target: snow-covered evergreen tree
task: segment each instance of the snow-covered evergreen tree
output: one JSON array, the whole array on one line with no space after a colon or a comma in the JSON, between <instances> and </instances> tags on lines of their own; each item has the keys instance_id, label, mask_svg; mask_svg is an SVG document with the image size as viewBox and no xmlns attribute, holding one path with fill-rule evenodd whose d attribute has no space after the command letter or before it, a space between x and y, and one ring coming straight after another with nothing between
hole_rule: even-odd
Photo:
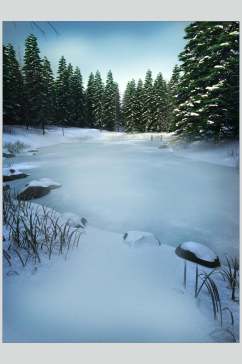
<instances>
[{"instance_id":1,"label":"snow-covered evergreen tree","mask_svg":"<svg viewBox=\"0 0 242 364\"><path fill-rule=\"evenodd\" d=\"M79 127L84 127L85 125L85 120L84 99L84 93L82 77L79 67L76 67L70 78L70 90L72 105L71 115L72 117L73 125Z\"/></svg>"},{"instance_id":2,"label":"snow-covered evergreen tree","mask_svg":"<svg viewBox=\"0 0 242 364\"><path fill-rule=\"evenodd\" d=\"M15 50L11 44L6 45L8 46L3 46L3 121L9 123L19 123L23 115L23 80L21 71L20 66L16 58Z\"/></svg>"},{"instance_id":3,"label":"snow-covered evergreen tree","mask_svg":"<svg viewBox=\"0 0 242 364\"><path fill-rule=\"evenodd\" d=\"M144 83L143 92L143 101L144 99L143 106L142 121L142 125L145 125L145 131L153 131L154 111L154 106L155 108L154 102L154 98L153 83L152 74L151 70L148 70L146 74Z\"/></svg>"},{"instance_id":4,"label":"snow-covered evergreen tree","mask_svg":"<svg viewBox=\"0 0 242 364\"><path fill-rule=\"evenodd\" d=\"M94 79L94 88L93 103L94 123L94 127L101 129L103 129L103 102L104 86L102 80L101 75L99 71L96 71Z\"/></svg>"},{"instance_id":5,"label":"snow-covered evergreen tree","mask_svg":"<svg viewBox=\"0 0 242 364\"><path fill-rule=\"evenodd\" d=\"M114 86L115 88L115 117L114 130L121 131L123 128L123 123L121 109L121 104L119 88L118 83L115 82Z\"/></svg>"},{"instance_id":6,"label":"snow-covered evergreen tree","mask_svg":"<svg viewBox=\"0 0 242 364\"><path fill-rule=\"evenodd\" d=\"M135 98L135 110L134 108L135 116L135 121L134 130L138 132L144 132L145 130L145 125L143 122L144 101L144 99L143 81L140 79L139 79L137 84Z\"/></svg>"},{"instance_id":7,"label":"snow-covered evergreen tree","mask_svg":"<svg viewBox=\"0 0 242 364\"><path fill-rule=\"evenodd\" d=\"M175 117L177 105L177 100L178 86L180 78L180 69L178 65L176 65L173 69L171 78L167 85L168 108L167 117L168 126L168 130L171 132L175 131L176 127L176 119Z\"/></svg>"},{"instance_id":8,"label":"snow-covered evergreen tree","mask_svg":"<svg viewBox=\"0 0 242 364\"><path fill-rule=\"evenodd\" d=\"M134 78L133 80L129 81L125 90L123 99L122 108L122 112L124 121L124 125L125 131L129 132L133 132L135 130L136 120L135 110L136 102L136 84Z\"/></svg>"},{"instance_id":9,"label":"snow-covered evergreen tree","mask_svg":"<svg viewBox=\"0 0 242 364\"><path fill-rule=\"evenodd\" d=\"M85 115L88 127L92 128L95 127L94 105L95 89L95 82L94 75L92 72L89 77L85 94L85 111L86 109Z\"/></svg>"},{"instance_id":10,"label":"snow-covered evergreen tree","mask_svg":"<svg viewBox=\"0 0 242 364\"><path fill-rule=\"evenodd\" d=\"M70 79L72 75L72 69L69 64L69 66L67 66L64 56L62 56L59 62L59 65L57 73L56 86L56 103L57 113L56 111L57 118L57 122L60 123L64 126L65 126L69 125L70 117L71 100L70 89Z\"/></svg>"},{"instance_id":11,"label":"snow-covered evergreen tree","mask_svg":"<svg viewBox=\"0 0 242 364\"><path fill-rule=\"evenodd\" d=\"M182 73L178 89L178 105L176 109L176 127L177 133L192 137L213 137L218 139L224 136L238 136L239 130L239 39L239 22L196 22L189 25L186 29L186 35L185 37L188 41L183 52L180 54L181 68Z\"/></svg>"},{"instance_id":12,"label":"snow-covered evergreen tree","mask_svg":"<svg viewBox=\"0 0 242 364\"><path fill-rule=\"evenodd\" d=\"M24 83L25 111L25 114L27 125L39 126L42 116L42 103L43 99L42 90L42 62L40 56L40 52L38 46L37 39L34 34L30 34L27 38L25 42L24 67L23 65Z\"/></svg>"},{"instance_id":13,"label":"snow-covered evergreen tree","mask_svg":"<svg viewBox=\"0 0 242 364\"><path fill-rule=\"evenodd\" d=\"M45 58L44 56L42 67L42 109L41 111L42 115L41 120L43 132L44 135L45 127L46 123L53 122L55 118L55 87L54 78L50 63L46 56Z\"/></svg>"},{"instance_id":14,"label":"snow-covered evergreen tree","mask_svg":"<svg viewBox=\"0 0 242 364\"><path fill-rule=\"evenodd\" d=\"M161 73L159 73L154 83L153 91L154 97L154 103L153 122L151 125L150 131L168 131L169 127L168 120L168 92L166 83Z\"/></svg>"},{"instance_id":15,"label":"snow-covered evergreen tree","mask_svg":"<svg viewBox=\"0 0 242 364\"><path fill-rule=\"evenodd\" d=\"M106 85L105 86L103 96L103 115L102 120L103 128L106 130L114 130L116 118L116 96L117 88L115 83L113 79L112 73L110 70L107 75Z\"/></svg>"}]
</instances>

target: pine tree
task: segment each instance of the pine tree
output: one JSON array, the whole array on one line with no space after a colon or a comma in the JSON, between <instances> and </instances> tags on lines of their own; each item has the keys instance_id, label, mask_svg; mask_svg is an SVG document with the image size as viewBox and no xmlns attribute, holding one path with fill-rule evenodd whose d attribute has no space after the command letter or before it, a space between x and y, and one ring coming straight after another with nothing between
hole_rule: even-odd
<instances>
[{"instance_id":1,"label":"pine tree","mask_svg":"<svg viewBox=\"0 0 242 364\"><path fill-rule=\"evenodd\" d=\"M56 108L57 122L61 123L64 126L68 125L69 117L70 119L69 111L70 113L70 70L71 72L70 66L68 70L65 58L62 56L59 62L59 65L57 73L56 86Z\"/></svg>"},{"instance_id":2,"label":"pine tree","mask_svg":"<svg viewBox=\"0 0 242 364\"><path fill-rule=\"evenodd\" d=\"M11 44L6 45L8 46L3 46L3 121L9 123L16 123L20 122L23 116L23 80L21 72L20 66L16 58L15 50Z\"/></svg>"},{"instance_id":3,"label":"pine tree","mask_svg":"<svg viewBox=\"0 0 242 364\"><path fill-rule=\"evenodd\" d=\"M169 128L168 126L168 131L172 132L176 130L176 120L175 115L177 111L177 98L178 88L180 77L180 69L178 65L175 65L174 69L173 70L171 78L167 86L168 107L168 114L167 116Z\"/></svg>"},{"instance_id":4,"label":"pine tree","mask_svg":"<svg viewBox=\"0 0 242 364\"><path fill-rule=\"evenodd\" d=\"M154 127L153 128L154 118L154 99L153 86L152 73L149 69L146 74L143 91L143 101L144 99L142 118L142 124L145 125L145 131L147 132L149 131L153 131Z\"/></svg>"},{"instance_id":5,"label":"pine tree","mask_svg":"<svg viewBox=\"0 0 242 364\"><path fill-rule=\"evenodd\" d=\"M70 82L70 89L72 104L73 109L72 110L72 117L74 124L74 126L80 127L84 127L85 126L85 122L84 97L84 93L82 80L82 76L79 68L77 67L76 66L75 70L72 75Z\"/></svg>"},{"instance_id":6,"label":"pine tree","mask_svg":"<svg viewBox=\"0 0 242 364\"><path fill-rule=\"evenodd\" d=\"M122 108L122 112L124 120L124 127L126 132L131 132L135 131L136 127L136 116L135 112L136 100L136 84L134 78L133 80L128 82L124 95L123 100Z\"/></svg>"},{"instance_id":7,"label":"pine tree","mask_svg":"<svg viewBox=\"0 0 242 364\"><path fill-rule=\"evenodd\" d=\"M180 56L182 74L178 89L178 105L176 113L176 127L177 133L183 134L192 138L201 137L213 137L217 139L226 136L238 136L239 130L239 102L238 98L239 92L239 26L238 22L196 22L189 25L186 29L186 38L188 42Z\"/></svg>"},{"instance_id":8,"label":"pine tree","mask_svg":"<svg viewBox=\"0 0 242 364\"><path fill-rule=\"evenodd\" d=\"M118 83L115 82L114 86L115 88L115 115L114 130L120 131L123 129L123 125L121 109L121 105L119 89Z\"/></svg>"},{"instance_id":9,"label":"pine tree","mask_svg":"<svg viewBox=\"0 0 242 364\"><path fill-rule=\"evenodd\" d=\"M85 96L85 108L86 112L85 115L87 122L88 127L92 128L95 127L95 121L94 108L95 88L95 82L94 75L95 74L91 73L88 80Z\"/></svg>"},{"instance_id":10,"label":"pine tree","mask_svg":"<svg viewBox=\"0 0 242 364\"><path fill-rule=\"evenodd\" d=\"M135 114L135 121L134 130L138 132L144 132L145 130L145 124L143 124L143 120L144 104L144 96L143 81L140 79L139 78L137 85L135 97L135 104L134 108Z\"/></svg>"},{"instance_id":11,"label":"pine tree","mask_svg":"<svg viewBox=\"0 0 242 364\"><path fill-rule=\"evenodd\" d=\"M43 60L42 71L42 94L43 92L42 99L42 124L43 134L45 130L45 123L53 122L55 118L55 89L54 78L53 74L49 60L48 60L45 56Z\"/></svg>"},{"instance_id":12,"label":"pine tree","mask_svg":"<svg viewBox=\"0 0 242 364\"><path fill-rule=\"evenodd\" d=\"M24 83L24 87L25 107L27 126L29 125L38 126L41 121L42 115L42 102L43 98L42 87L42 62L40 56L40 52L38 47L37 38L32 34L27 37L25 43L24 66L23 65Z\"/></svg>"},{"instance_id":13,"label":"pine tree","mask_svg":"<svg viewBox=\"0 0 242 364\"><path fill-rule=\"evenodd\" d=\"M103 95L103 114L102 118L103 128L106 130L110 130L110 131L114 130L116 119L116 98L117 88L115 84L113 78L112 73L113 72L109 71L107 77L107 79Z\"/></svg>"},{"instance_id":14,"label":"pine tree","mask_svg":"<svg viewBox=\"0 0 242 364\"><path fill-rule=\"evenodd\" d=\"M99 71L97 71L94 78L94 86L93 105L94 123L94 127L99 129L103 129L103 102L104 86L102 80L101 75Z\"/></svg>"},{"instance_id":15,"label":"pine tree","mask_svg":"<svg viewBox=\"0 0 242 364\"><path fill-rule=\"evenodd\" d=\"M151 130L154 131L160 132L161 131L168 131L169 127L168 118L168 95L167 86L165 81L161 73L159 73L154 83L153 91L154 95L154 105L153 122L151 125Z\"/></svg>"}]
</instances>

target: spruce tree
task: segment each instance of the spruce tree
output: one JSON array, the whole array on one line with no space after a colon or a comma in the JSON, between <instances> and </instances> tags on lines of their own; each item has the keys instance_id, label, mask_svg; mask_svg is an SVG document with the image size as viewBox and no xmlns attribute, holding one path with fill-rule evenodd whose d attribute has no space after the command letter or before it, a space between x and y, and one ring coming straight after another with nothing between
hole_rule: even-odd
<instances>
[{"instance_id":1,"label":"spruce tree","mask_svg":"<svg viewBox=\"0 0 242 364\"><path fill-rule=\"evenodd\" d=\"M80 127L84 127L85 125L85 120L84 99L84 93L82 80L82 76L79 68L77 67L76 66L75 70L72 75L70 83L70 90L72 102L72 117L74 124L74 126Z\"/></svg>"},{"instance_id":2,"label":"spruce tree","mask_svg":"<svg viewBox=\"0 0 242 364\"><path fill-rule=\"evenodd\" d=\"M144 129L146 132L153 131L154 115L154 106L155 108L154 101L153 82L151 69L150 71L149 69L146 74L145 79L143 91L143 99L144 101L143 106L142 121L142 125L145 126Z\"/></svg>"},{"instance_id":3,"label":"spruce tree","mask_svg":"<svg viewBox=\"0 0 242 364\"><path fill-rule=\"evenodd\" d=\"M103 129L103 102L104 86L102 80L101 75L99 71L96 71L96 73L94 79L94 86L93 105L94 123L94 127L99 129Z\"/></svg>"},{"instance_id":4,"label":"spruce tree","mask_svg":"<svg viewBox=\"0 0 242 364\"><path fill-rule=\"evenodd\" d=\"M164 131L168 131L169 127L168 120L168 95L167 86L165 81L161 73L159 73L154 83L153 94L154 92L154 104L153 123L151 124L150 131L158 131L156 132Z\"/></svg>"},{"instance_id":5,"label":"spruce tree","mask_svg":"<svg viewBox=\"0 0 242 364\"><path fill-rule=\"evenodd\" d=\"M94 75L95 74L91 73L88 80L85 96L85 115L87 122L88 127L93 128L95 127L95 122L94 107L95 87L95 82Z\"/></svg>"},{"instance_id":6,"label":"spruce tree","mask_svg":"<svg viewBox=\"0 0 242 364\"><path fill-rule=\"evenodd\" d=\"M42 116L42 103L43 99L42 86L42 62L40 56L40 52L38 47L37 38L32 34L27 37L25 43L24 66L23 65L24 83L25 111L27 125L37 126L40 124Z\"/></svg>"},{"instance_id":7,"label":"spruce tree","mask_svg":"<svg viewBox=\"0 0 242 364\"><path fill-rule=\"evenodd\" d=\"M68 68L64 56L62 56L59 62L59 65L57 73L56 86L56 112L57 122L61 123L64 126L68 125L69 118L70 104L70 83L69 85L70 67Z\"/></svg>"},{"instance_id":8,"label":"spruce tree","mask_svg":"<svg viewBox=\"0 0 242 364\"><path fill-rule=\"evenodd\" d=\"M135 117L134 130L138 132L144 132L145 130L145 124L143 123L144 101L144 96L143 81L140 79L139 78L137 85L135 97L135 107L134 105Z\"/></svg>"},{"instance_id":9,"label":"spruce tree","mask_svg":"<svg viewBox=\"0 0 242 364\"><path fill-rule=\"evenodd\" d=\"M238 22L196 22L189 25L186 29L186 35L187 43L184 50L180 55L182 75L180 81L178 89L178 106L176 112L176 129L178 133L188 136L191 138L212 137L217 139L227 136L238 136L239 130L239 28Z\"/></svg>"},{"instance_id":10,"label":"spruce tree","mask_svg":"<svg viewBox=\"0 0 242 364\"><path fill-rule=\"evenodd\" d=\"M168 114L167 116L169 128L168 126L168 131L172 132L176 130L176 120L175 115L177 111L177 100L178 94L177 96L178 91L178 87L180 78L180 69L178 65L176 65L173 69L172 75L170 80L167 86L168 107Z\"/></svg>"},{"instance_id":11,"label":"spruce tree","mask_svg":"<svg viewBox=\"0 0 242 364\"><path fill-rule=\"evenodd\" d=\"M126 132L132 132L136 130L136 116L135 112L136 100L136 84L134 78L133 80L129 81L127 85L126 89L124 93L122 108L122 112L124 121L124 127Z\"/></svg>"},{"instance_id":12,"label":"spruce tree","mask_svg":"<svg viewBox=\"0 0 242 364\"><path fill-rule=\"evenodd\" d=\"M6 45L8 46L3 46L3 121L7 123L19 123L23 116L23 80L21 72L20 66L16 58L15 50L11 44Z\"/></svg>"},{"instance_id":13,"label":"spruce tree","mask_svg":"<svg viewBox=\"0 0 242 364\"><path fill-rule=\"evenodd\" d=\"M104 89L103 98L103 114L102 118L103 128L106 130L114 130L116 119L116 98L117 88L115 84L113 78L112 73L113 72L109 71L107 77L106 84Z\"/></svg>"},{"instance_id":14,"label":"spruce tree","mask_svg":"<svg viewBox=\"0 0 242 364\"><path fill-rule=\"evenodd\" d=\"M42 94L43 92L42 99L42 124L43 134L45 130L45 124L48 123L53 122L55 118L55 89L54 78L50 63L46 56L43 60L42 71Z\"/></svg>"},{"instance_id":15,"label":"spruce tree","mask_svg":"<svg viewBox=\"0 0 242 364\"><path fill-rule=\"evenodd\" d=\"M114 86L115 90L115 115L114 130L121 131L123 128L123 123L122 119L121 106L120 95L118 83L115 82Z\"/></svg>"}]
</instances>

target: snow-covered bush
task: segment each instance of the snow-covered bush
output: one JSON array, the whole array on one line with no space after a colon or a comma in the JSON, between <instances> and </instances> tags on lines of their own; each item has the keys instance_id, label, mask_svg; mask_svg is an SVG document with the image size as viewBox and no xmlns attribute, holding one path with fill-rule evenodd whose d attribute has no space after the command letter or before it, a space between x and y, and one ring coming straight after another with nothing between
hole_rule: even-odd
<instances>
[{"instance_id":1,"label":"snow-covered bush","mask_svg":"<svg viewBox=\"0 0 242 364\"><path fill-rule=\"evenodd\" d=\"M14 154L19 153L24 150L24 149L28 147L28 145L23 143L24 142L17 141L13 143L10 143L12 142L6 143L4 145L4 149L8 150L9 153L13 153Z\"/></svg>"}]
</instances>

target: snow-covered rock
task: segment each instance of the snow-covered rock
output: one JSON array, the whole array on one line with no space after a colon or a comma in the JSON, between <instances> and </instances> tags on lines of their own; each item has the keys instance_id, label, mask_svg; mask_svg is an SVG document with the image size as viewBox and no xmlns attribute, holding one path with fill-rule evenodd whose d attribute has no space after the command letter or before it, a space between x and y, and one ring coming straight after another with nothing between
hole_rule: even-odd
<instances>
[{"instance_id":1,"label":"snow-covered rock","mask_svg":"<svg viewBox=\"0 0 242 364\"><path fill-rule=\"evenodd\" d=\"M176 254L181 257L187 260L189 260L195 263L212 268L215 268L221 265L218 257L211 249L201 243L190 241L180 244L176 249Z\"/></svg>"},{"instance_id":2,"label":"snow-covered rock","mask_svg":"<svg viewBox=\"0 0 242 364\"><path fill-rule=\"evenodd\" d=\"M77 228L83 228L86 224L87 223L86 219L75 214L70 212L66 212L61 215L61 219L66 223L72 227Z\"/></svg>"},{"instance_id":3,"label":"snow-covered rock","mask_svg":"<svg viewBox=\"0 0 242 364\"><path fill-rule=\"evenodd\" d=\"M124 234L123 239L125 243L131 246L135 246L148 245L155 246L160 245L160 242L159 241L152 233L140 231L129 231Z\"/></svg>"},{"instance_id":4,"label":"snow-covered rock","mask_svg":"<svg viewBox=\"0 0 242 364\"><path fill-rule=\"evenodd\" d=\"M13 158L16 156L12 153L8 152L3 152L3 157L6 158Z\"/></svg>"},{"instance_id":5,"label":"snow-covered rock","mask_svg":"<svg viewBox=\"0 0 242 364\"><path fill-rule=\"evenodd\" d=\"M27 177L29 175L21 171L16 169L10 168L3 168L3 182L13 181L13 180Z\"/></svg>"},{"instance_id":6,"label":"snow-covered rock","mask_svg":"<svg viewBox=\"0 0 242 364\"><path fill-rule=\"evenodd\" d=\"M18 197L19 199L24 200L30 200L34 198L39 198L44 196L50 192L53 189L61 187L61 184L58 183L48 178L43 178L39 180L34 180L29 183L19 192Z\"/></svg>"}]
</instances>

